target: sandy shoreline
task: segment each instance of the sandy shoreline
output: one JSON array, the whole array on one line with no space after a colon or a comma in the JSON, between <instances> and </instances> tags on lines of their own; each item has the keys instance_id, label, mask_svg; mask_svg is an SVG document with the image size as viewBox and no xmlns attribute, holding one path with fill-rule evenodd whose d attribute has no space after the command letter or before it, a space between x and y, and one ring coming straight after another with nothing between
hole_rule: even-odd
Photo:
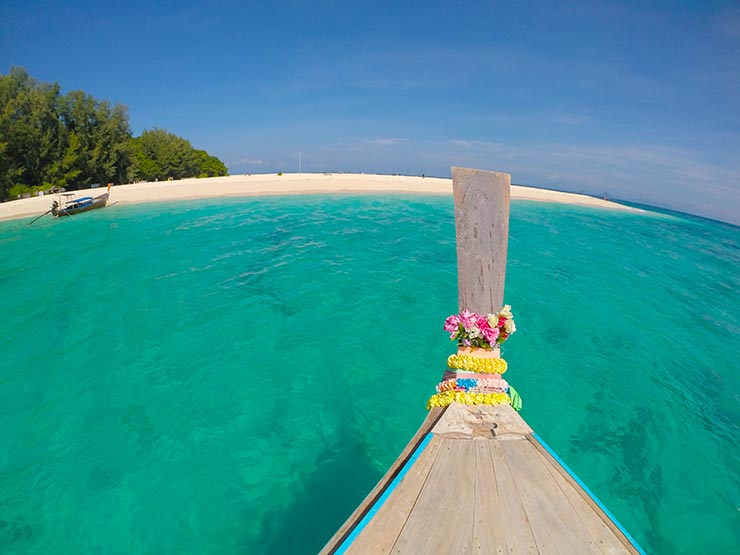
<instances>
[{"instance_id":1,"label":"sandy shoreline","mask_svg":"<svg viewBox=\"0 0 740 555\"><path fill-rule=\"evenodd\" d=\"M452 195L452 179L362 174L285 174L281 176L274 174L255 174L161 182L139 183L112 187L109 205L118 204L169 201L227 197L332 193L355 193L378 194L406 193ZM510 198L545 202L562 203L628 211L640 210L584 195L518 186L512 186ZM0 203L0 221L18 218L37 216L48 210L56 195L43 196ZM81 196L95 196L105 192L105 188L76 191Z\"/></svg>"}]
</instances>

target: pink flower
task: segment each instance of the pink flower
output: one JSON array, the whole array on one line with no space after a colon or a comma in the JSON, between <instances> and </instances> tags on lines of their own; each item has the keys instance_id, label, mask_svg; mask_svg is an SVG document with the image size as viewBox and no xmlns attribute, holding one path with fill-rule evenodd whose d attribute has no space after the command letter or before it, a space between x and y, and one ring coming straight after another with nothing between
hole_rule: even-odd
<instances>
[{"instance_id":1,"label":"pink flower","mask_svg":"<svg viewBox=\"0 0 740 555\"><path fill-rule=\"evenodd\" d=\"M499 329L491 326L486 316L479 316L477 320L477 324L483 337L490 343L492 343L496 340L499 335Z\"/></svg>"},{"instance_id":2,"label":"pink flower","mask_svg":"<svg viewBox=\"0 0 740 555\"><path fill-rule=\"evenodd\" d=\"M459 318L461 324L467 329L471 328L475 323L477 321L478 315L465 309L460 313Z\"/></svg>"},{"instance_id":3,"label":"pink flower","mask_svg":"<svg viewBox=\"0 0 740 555\"><path fill-rule=\"evenodd\" d=\"M455 332L458 330L458 326L461 320L455 315L450 315L445 321L444 326L444 330L450 332Z\"/></svg>"},{"instance_id":4,"label":"pink flower","mask_svg":"<svg viewBox=\"0 0 740 555\"><path fill-rule=\"evenodd\" d=\"M481 330L483 335L488 342L492 344L498 339L500 332L499 328L495 328L488 325L486 328Z\"/></svg>"},{"instance_id":5,"label":"pink flower","mask_svg":"<svg viewBox=\"0 0 740 555\"><path fill-rule=\"evenodd\" d=\"M498 323L498 328L503 328L507 319L508 318L502 317L500 317Z\"/></svg>"}]
</instances>

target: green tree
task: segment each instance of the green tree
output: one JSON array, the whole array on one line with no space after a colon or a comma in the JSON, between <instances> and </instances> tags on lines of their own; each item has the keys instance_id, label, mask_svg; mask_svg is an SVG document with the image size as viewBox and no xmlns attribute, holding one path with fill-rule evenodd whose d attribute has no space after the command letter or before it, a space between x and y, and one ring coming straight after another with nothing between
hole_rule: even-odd
<instances>
[{"instance_id":1,"label":"green tree","mask_svg":"<svg viewBox=\"0 0 740 555\"><path fill-rule=\"evenodd\" d=\"M131 136L126 107L117 104L113 106L107 101L99 101L81 91L74 91L62 96L57 83L42 83L32 79L24 69L13 67L8 75L0 75L0 200L8 199L12 187L14 192L60 185L72 189L88 186L92 183L122 183L126 181L130 164L128 142Z\"/></svg>"},{"instance_id":2,"label":"green tree","mask_svg":"<svg viewBox=\"0 0 740 555\"><path fill-rule=\"evenodd\" d=\"M68 145L63 158L54 162L51 168L50 173L52 180L51 184L66 188L70 187L82 170L77 167L81 149L81 144L76 133L70 132L68 138Z\"/></svg>"},{"instance_id":3,"label":"green tree","mask_svg":"<svg viewBox=\"0 0 740 555\"><path fill-rule=\"evenodd\" d=\"M188 141L165 130L156 128L142 133L140 137L131 138L127 107L96 99L82 91L73 91L61 96L59 84L37 82L24 69L13 67L7 75L0 75L0 201L24 192L56 185L72 189L87 187L93 183L123 183L137 179L145 180L226 175L226 167L219 159L202 150L195 150Z\"/></svg>"},{"instance_id":4,"label":"green tree","mask_svg":"<svg viewBox=\"0 0 740 555\"><path fill-rule=\"evenodd\" d=\"M204 150L194 150L199 168L199 172L198 177L211 177L224 176L228 175L228 171L226 167L220 159L214 156L210 155Z\"/></svg>"},{"instance_id":5,"label":"green tree","mask_svg":"<svg viewBox=\"0 0 740 555\"><path fill-rule=\"evenodd\" d=\"M107 101L99 101L81 91L72 91L61 99L60 116L68 131L77 135L81 146L80 153L76 163L76 169L80 170L80 177L75 184L79 187L88 186L93 183L123 183L127 181L130 162L130 155L128 143L131 137L127 108L119 104L113 106Z\"/></svg>"},{"instance_id":6,"label":"green tree","mask_svg":"<svg viewBox=\"0 0 740 555\"><path fill-rule=\"evenodd\" d=\"M209 155L206 151L194 149L189 141L161 128L143 131L140 136L129 141L132 163L132 175L134 179L148 181L185 178L227 175L227 170L225 166L217 157Z\"/></svg>"},{"instance_id":7,"label":"green tree","mask_svg":"<svg viewBox=\"0 0 740 555\"><path fill-rule=\"evenodd\" d=\"M65 129L57 114L60 88L57 84L40 83L31 78L26 71L20 68L12 68L10 74L0 77L0 144L4 144L0 166L0 198L7 198L10 187L20 183L29 186L40 185L50 179L49 171L53 163L61 157L66 149L65 140Z\"/></svg>"}]
</instances>

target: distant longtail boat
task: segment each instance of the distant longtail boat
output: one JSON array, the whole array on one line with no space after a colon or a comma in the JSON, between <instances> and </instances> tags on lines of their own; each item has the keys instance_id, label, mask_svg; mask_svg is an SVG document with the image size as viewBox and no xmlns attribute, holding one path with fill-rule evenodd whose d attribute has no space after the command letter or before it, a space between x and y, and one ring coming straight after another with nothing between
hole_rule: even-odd
<instances>
[{"instance_id":1,"label":"distant longtail boat","mask_svg":"<svg viewBox=\"0 0 740 555\"><path fill-rule=\"evenodd\" d=\"M51 213L55 217L69 216L96 209L105 207L109 198L110 190L110 184L107 192L96 197L84 197L76 198L71 200L65 201L62 207L58 201L53 201L51 209ZM70 194L64 196L72 195Z\"/></svg>"}]
</instances>

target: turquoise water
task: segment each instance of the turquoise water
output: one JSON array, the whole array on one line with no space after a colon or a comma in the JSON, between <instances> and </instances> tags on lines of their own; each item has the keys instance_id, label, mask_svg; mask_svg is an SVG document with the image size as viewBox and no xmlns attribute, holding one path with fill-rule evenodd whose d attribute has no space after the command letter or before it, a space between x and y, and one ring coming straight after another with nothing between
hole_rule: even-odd
<instances>
[{"instance_id":1,"label":"turquoise water","mask_svg":"<svg viewBox=\"0 0 740 555\"><path fill-rule=\"evenodd\" d=\"M280 554L316 552L380 478L425 417L425 407L452 348L440 326L457 307L453 201L443 197L302 196L118 206L63 220L0 222L0 536L0 553L123 553ZM647 551L659 553L734 553L740 541L740 229L704 220L661 214L633 214L513 201L506 300L513 305L519 330L504 349L511 368L506 376L524 398L523 416L605 503Z\"/></svg>"}]
</instances>

